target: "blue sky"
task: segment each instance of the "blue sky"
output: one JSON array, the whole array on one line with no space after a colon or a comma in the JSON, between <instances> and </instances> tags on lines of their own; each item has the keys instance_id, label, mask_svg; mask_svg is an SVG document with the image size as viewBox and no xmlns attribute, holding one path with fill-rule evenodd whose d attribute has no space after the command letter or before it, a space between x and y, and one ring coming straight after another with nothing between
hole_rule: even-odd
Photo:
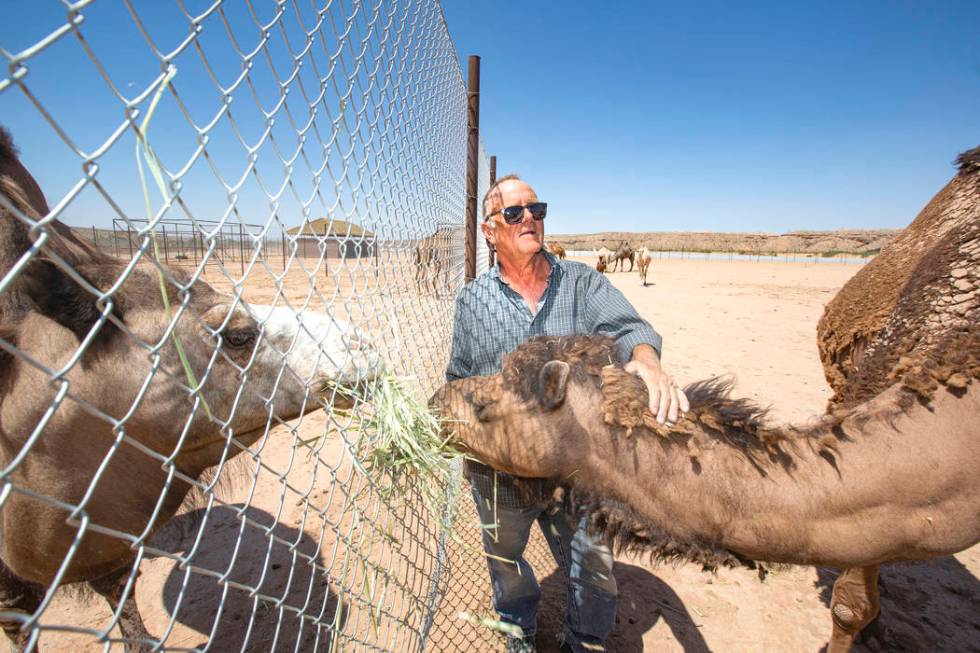
<instances>
[{"instance_id":1,"label":"blue sky","mask_svg":"<svg viewBox=\"0 0 980 653\"><path fill-rule=\"evenodd\" d=\"M954 155L980 143L980 1L740 2L710 0L589 3L443 0L445 16L463 65L468 54L481 55L481 130L489 152L498 155L498 173L519 172L549 204L549 229L553 234L605 230L710 230L727 231L897 227L906 225L951 176Z\"/></svg>"},{"instance_id":2,"label":"blue sky","mask_svg":"<svg viewBox=\"0 0 980 653\"><path fill-rule=\"evenodd\" d=\"M443 0L443 12L464 70L468 53L482 55L482 128L488 152L498 155L498 173L520 172L550 205L550 233L626 230L770 231L905 226L951 175L954 155L980 143L980 2L965 0L938 2L863 0L859 2L562 2ZM81 150L92 153L122 124L123 107L72 34L28 60L24 83ZM435 101L406 109L402 99L390 119L421 120L402 136L403 163L372 192L387 199L394 224L420 212L434 224L459 216L448 180L460 176L458 151L433 161L424 147L458 141L453 112ZM295 161L294 187L279 194L297 131L279 111L273 130L277 143L267 142L257 154L261 181L247 174L238 195L239 220L264 224L273 214L289 225L300 221L304 204L313 218L332 210L335 196L311 193L312 172L323 160ZM121 2L98 2L85 9L81 32L122 96L137 96L160 72L160 64ZM178 169L193 157L198 140L182 110L200 125L215 116L223 101L194 48L178 57L175 82L184 108L167 95L152 122L151 141L167 167ZM19 88L0 91L0 121L12 128L27 163L53 203L68 195L81 176L81 164ZM272 73L261 55L251 72L257 96L242 84L230 106L236 125L222 118L210 133L209 154L226 183L232 186L247 168L247 152L238 141L255 142L263 130L263 113L279 99ZM10 3L0 27L0 48L18 53L65 22L65 9L55 0ZM125 214L141 217L143 201L135 174L134 138L129 132L99 160L98 181ZM186 172L182 196L196 218L218 219L230 201L207 161L200 157ZM172 1L140 0L133 2L151 38L168 50L188 35L189 25ZM217 15L206 20L200 43L221 83L230 84L242 65ZM108 226L115 209L89 184L61 215L70 224ZM242 51L257 44L260 32L243 2L226 2L226 14ZM438 8L405 4L419 23L411 32L416 50L438 41ZM355 190L357 179L345 182L339 216L370 221L375 212ZM269 48L281 76L289 73L285 39L277 32ZM336 116L343 84L324 93L325 110ZM442 89L458 83L458 72L437 67ZM348 107L340 143L360 128ZM356 44L369 27L362 13L347 42ZM273 16L275 4L253 1L261 22ZM333 0L331 12L351 12L355 0ZM344 172L337 146L327 161L331 171ZM318 85L310 65L299 76L311 91ZM185 0L192 14L207 9L210 0ZM429 179L416 170L422 158L438 170ZM300 95L295 82L288 98L295 110ZM334 27L324 25L326 50ZM286 37L298 43L295 26Z\"/></svg>"}]
</instances>

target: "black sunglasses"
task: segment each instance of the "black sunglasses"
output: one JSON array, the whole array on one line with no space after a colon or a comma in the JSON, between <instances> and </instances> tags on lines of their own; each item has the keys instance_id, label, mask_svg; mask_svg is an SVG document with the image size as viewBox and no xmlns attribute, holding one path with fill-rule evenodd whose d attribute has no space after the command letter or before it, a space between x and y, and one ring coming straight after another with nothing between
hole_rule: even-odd
<instances>
[{"instance_id":1,"label":"black sunglasses","mask_svg":"<svg viewBox=\"0 0 980 653\"><path fill-rule=\"evenodd\" d=\"M533 218L538 221L542 220L546 217L547 209L547 203L539 202L523 206L517 205L505 207L488 215L487 219L498 213L502 214L504 219L507 224L516 225L522 221L524 209L529 210Z\"/></svg>"}]
</instances>

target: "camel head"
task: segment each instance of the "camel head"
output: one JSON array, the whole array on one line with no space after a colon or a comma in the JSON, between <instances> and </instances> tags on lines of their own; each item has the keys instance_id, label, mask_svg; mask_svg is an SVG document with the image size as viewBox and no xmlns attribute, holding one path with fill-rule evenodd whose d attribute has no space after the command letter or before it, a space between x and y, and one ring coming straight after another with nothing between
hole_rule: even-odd
<instances>
[{"instance_id":1,"label":"camel head","mask_svg":"<svg viewBox=\"0 0 980 653\"><path fill-rule=\"evenodd\" d=\"M170 518L191 486L185 481L168 477L171 469L190 479L242 452L280 422L326 406L336 397L337 386L352 387L372 379L380 369L379 357L368 341L346 322L325 314L252 304L218 291L186 270L155 262L148 247L139 262L118 260L94 248L57 220L37 225L50 212L38 185L18 160L8 134L0 128L0 277L16 270L0 296L0 457L14 485L29 492L15 493L3 504L0 558L21 577L41 584L51 581L76 533L62 506L83 503L92 523L132 534L155 528ZM79 548L65 579L91 579L114 569L133 554L124 540L90 534Z\"/></svg>"},{"instance_id":2,"label":"camel head","mask_svg":"<svg viewBox=\"0 0 980 653\"><path fill-rule=\"evenodd\" d=\"M604 337L535 337L504 358L502 371L496 375L466 378L447 384L433 396L432 405L441 416L447 436L478 459L499 470L522 477L561 478L573 474L595 442L594 435L608 430L601 407L606 405L600 386L603 379L629 379L640 385L630 388L635 395L638 420L625 420L630 425L656 426L648 410L643 418L646 391L641 381L614 365L616 350L612 340Z\"/></svg>"},{"instance_id":3,"label":"camel head","mask_svg":"<svg viewBox=\"0 0 980 653\"><path fill-rule=\"evenodd\" d=\"M69 433L91 422L91 408L122 423L127 434L160 455L177 455L178 466L197 471L218 462L217 454L231 436L246 445L260 437L268 425L322 407L338 386L353 386L371 379L378 370L378 356L366 339L345 322L328 315L311 312L298 313L289 308L249 304L215 289L180 269L146 263L131 267L84 248L78 248L69 265L84 283L77 283L49 261L40 260L27 266L18 280L34 306L18 315L4 316L5 337L18 349L48 369L30 366L17 356L6 355L10 373L4 397L3 431L14 450L19 439L32 431L39 415L54 402L60 384L50 382L51 371L64 370L72 399L51 426ZM108 437L113 424L108 420L101 426ZM164 304L160 276L168 299ZM111 292L99 305L99 294ZM58 290L52 301L51 284Z\"/></svg>"}]
</instances>

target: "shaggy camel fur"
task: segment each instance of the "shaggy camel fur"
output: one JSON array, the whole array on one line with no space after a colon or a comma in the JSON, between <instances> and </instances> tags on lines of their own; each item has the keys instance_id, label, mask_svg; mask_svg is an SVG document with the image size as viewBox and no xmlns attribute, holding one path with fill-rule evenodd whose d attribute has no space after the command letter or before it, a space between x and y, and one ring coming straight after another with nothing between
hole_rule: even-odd
<instances>
[{"instance_id":1,"label":"shaggy camel fur","mask_svg":"<svg viewBox=\"0 0 980 653\"><path fill-rule=\"evenodd\" d=\"M642 284L645 288L647 285L647 278L652 259L651 251L646 247L642 247L637 254L637 264Z\"/></svg>"},{"instance_id":2,"label":"shaggy camel fur","mask_svg":"<svg viewBox=\"0 0 980 653\"><path fill-rule=\"evenodd\" d=\"M893 311L902 291L912 278L921 259L956 226L968 221L980 219L980 146L957 157L958 173L927 205L904 231L887 245L842 288L827 306L817 328L818 343L826 377L835 393L830 403L841 403L852 370L861 366L869 345L877 336ZM962 294L970 290L969 280L963 280L958 289Z\"/></svg>"},{"instance_id":3,"label":"shaggy camel fur","mask_svg":"<svg viewBox=\"0 0 980 653\"><path fill-rule=\"evenodd\" d=\"M609 260L613 272L625 267L625 261L629 260L631 266L629 272L633 272L635 253L631 246L624 240L617 249L611 256Z\"/></svg>"},{"instance_id":4,"label":"shaggy camel fur","mask_svg":"<svg viewBox=\"0 0 980 653\"><path fill-rule=\"evenodd\" d=\"M949 377L944 364L905 370L896 358L877 355L881 349L898 352L905 348L895 339L908 336L905 328L886 327L904 290L918 288L922 274L935 279L935 273L923 272L921 265L924 260L937 258L936 248L953 231L980 222L980 148L975 148L960 155L956 160L958 172L902 233L845 285L826 309L818 325L818 344L826 376L835 393L830 402L831 410L837 410L871 398L900 373L906 384L928 397L940 382L956 386L966 383L966 375ZM945 257L954 261L959 258L963 266L951 268L947 279L940 281L947 294L936 293L936 302L927 315L925 328L917 330L916 337L923 337L919 350L952 328L965 327L965 317L978 284L976 272L979 261L963 252L946 252ZM834 586L835 611L847 610L852 626L846 629L835 617L834 636L840 650L846 649L860 630L877 617L879 610L877 583L878 566L845 569Z\"/></svg>"},{"instance_id":5,"label":"shaggy camel fur","mask_svg":"<svg viewBox=\"0 0 980 653\"><path fill-rule=\"evenodd\" d=\"M554 242L547 245L547 248L550 253L562 260L566 259L566 250L560 243Z\"/></svg>"},{"instance_id":6,"label":"shaggy camel fur","mask_svg":"<svg viewBox=\"0 0 980 653\"><path fill-rule=\"evenodd\" d=\"M769 427L748 401L728 399L727 387L705 381L687 388L692 410L671 429L657 424L647 409L645 385L616 366L613 342L589 337L535 338L507 357L500 375L460 380L441 389L433 399L460 444L493 467L519 476L549 478L569 487L592 516L593 528L622 547L647 549L658 558L687 558L709 566L753 560L848 567L833 591L831 652L848 651L855 635L877 612L877 565L956 553L980 540L980 334L980 219L957 223L920 258L859 369L848 380L841 408L811 428Z\"/></svg>"},{"instance_id":7,"label":"shaggy camel fur","mask_svg":"<svg viewBox=\"0 0 980 653\"><path fill-rule=\"evenodd\" d=\"M16 651L34 645L39 630L32 626L49 586L86 581L116 609L121 607L120 626L129 651L153 645L140 617L130 580L137 548L172 517L205 469L223 464L260 439L276 421L289 419L324 405L318 394L339 383L351 385L375 375L379 357L344 321L306 312L300 317L288 309L245 304L174 268L163 268L166 281L162 282L153 263L139 264L127 271L127 264L99 252L57 221L46 225L43 232L30 235L28 224L46 216L49 210L38 184L19 162L8 133L0 127L0 277L16 267L35 241L42 253L20 267L11 284L0 293L0 337L18 353L0 348L0 458L9 492L0 503L0 607L8 616L1 622ZM172 311L183 314L171 331L160 285L164 284ZM178 340L195 378L190 381L178 357ZM109 298L97 302L92 292L104 293L117 286Z\"/></svg>"}]
</instances>

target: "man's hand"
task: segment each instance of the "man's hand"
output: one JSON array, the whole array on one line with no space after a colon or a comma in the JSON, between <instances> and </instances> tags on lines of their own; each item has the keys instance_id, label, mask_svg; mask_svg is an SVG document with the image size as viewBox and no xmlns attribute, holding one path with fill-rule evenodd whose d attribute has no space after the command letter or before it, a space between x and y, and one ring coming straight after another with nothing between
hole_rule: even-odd
<instances>
[{"instance_id":1,"label":"man's hand","mask_svg":"<svg viewBox=\"0 0 980 653\"><path fill-rule=\"evenodd\" d=\"M662 424L666 422L669 426L676 422L680 413L689 411L689 403L685 394L676 384L670 375L663 371L657 352L650 345L642 344L634 348L631 361L624 366L625 371L635 374L644 381L648 389L650 410L655 415L658 422Z\"/></svg>"}]
</instances>

